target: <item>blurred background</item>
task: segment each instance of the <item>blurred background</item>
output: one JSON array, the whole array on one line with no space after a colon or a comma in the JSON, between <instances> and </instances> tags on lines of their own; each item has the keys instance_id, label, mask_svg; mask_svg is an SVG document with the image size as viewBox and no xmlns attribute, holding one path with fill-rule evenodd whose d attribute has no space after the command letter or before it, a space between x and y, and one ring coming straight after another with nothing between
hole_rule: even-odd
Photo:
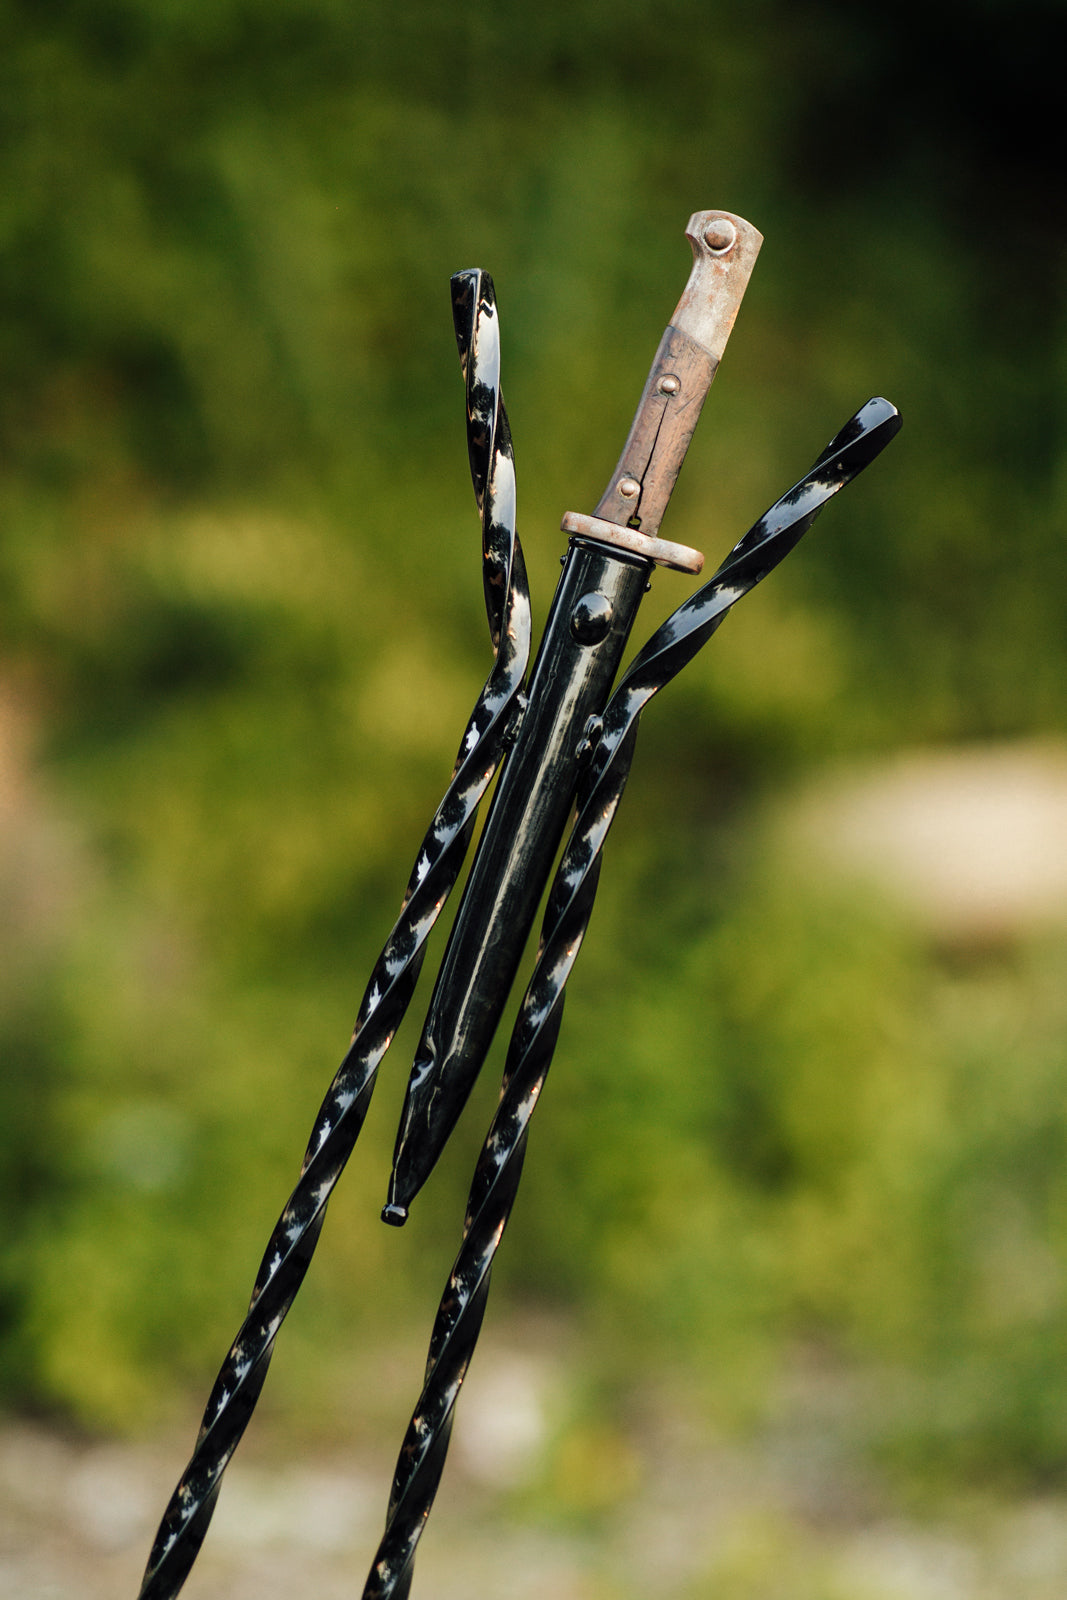
<instances>
[{"instance_id":1,"label":"blurred background","mask_svg":"<svg viewBox=\"0 0 1067 1600\"><path fill-rule=\"evenodd\" d=\"M1061 1594L1067 1565L1067 598L1063 578L1064 183L1041 123L1060 86L1053 0L930 0L919 19L833 0L544 0L538 6L409 0L7 0L0 8L0 1106L2 1494L10 1595L128 1592L232 1334L490 659L447 288L452 271L483 265L497 281L523 540L540 620L558 575L560 513L598 500L689 265L688 214L721 205L754 221L767 240L664 529L717 561L872 393L900 406L905 431L648 712L584 948L426 1550L426 1594L741 1600ZM429 986L424 979L329 1217L190 1595L271 1595L288 1558L320 1561L319 1594L350 1593L368 1564L503 1058L500 1044L446 1156L402 1234L379 1224L401 1095ZM639 643L693 585L661 572L634 634Z\"/></svg>"}]
</instances>

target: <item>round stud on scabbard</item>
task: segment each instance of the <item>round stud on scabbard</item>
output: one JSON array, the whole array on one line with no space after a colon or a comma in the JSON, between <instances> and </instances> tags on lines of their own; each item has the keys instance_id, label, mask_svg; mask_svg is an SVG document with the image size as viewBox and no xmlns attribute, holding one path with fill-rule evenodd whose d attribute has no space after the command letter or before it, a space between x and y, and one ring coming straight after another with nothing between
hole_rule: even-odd
<instances>
[{"instance_id":1,"label":"round stud on scabbard","mask_svg":"<svg viewBox=\"0 0 1067 1600\"><path fill-rule=\"evenodd\" d=\"M575 605L570 618L570 633L579 644L593 645L601 642L606 636L612 623L614 608L610 599L599 592L592 592L582 596Z\"/></svg>"}]
</instances>

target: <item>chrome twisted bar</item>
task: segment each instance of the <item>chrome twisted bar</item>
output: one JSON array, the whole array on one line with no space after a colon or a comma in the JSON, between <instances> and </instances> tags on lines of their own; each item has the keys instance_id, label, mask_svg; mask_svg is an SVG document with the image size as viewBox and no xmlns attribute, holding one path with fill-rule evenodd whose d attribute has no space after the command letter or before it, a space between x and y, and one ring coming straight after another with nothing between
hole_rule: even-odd
<instances>
[{"instance_id":1,"label":"chrome twisted bar","mask_svg":"<svg viewBox=\"0 0 1067 1600\"><path fill-rule=\"evenodd\" d=\"M453 317L466 387L467 432L471 474L482 525L484 589L495 661L464 732L452 779L419 850L399 916L377 962L359 1008L351 1044L317 1114L297 1184L271 1236L254 1285L249 1312L221 1368L204 1413L195 1451L166 1509L148 1561L138 1600L169 1600L180 1591L206 1534L226 1467L243 1434L265 1379L277 1333L303 1280L321 1230L327 1203L362 1129L380 1064L412 997L425 952L425 942L455 882L472 835L479 805L520 719L531 636L530 602L524 562L515 527L515 474L509 427L500 389L498 328L493 284L487 274L468 271L453 279Z\"/></svg>"},{"instance_id":2,"label":"chrome twisted bar","mask_svg":"<svg viewBox=\"0 0 1067 1600\"><path fill-rule=\"evenodd\" d=\"M511 1037L498 1107L478 1161L468 1201L463 1240L444 1293L432 1333L424 1385L398 1459L384 1533L362 1600L405 1600L410 1587L417 1545L441 1478L456 1402L484 1317L492 1264L508 1221L521 1176L531 1118L549 1069L562 1018L566 985L588 927L601 866L603 847L628 777L641 712L652 697L690 661L734 606L793 549L829 500L871 462L900 428L900 415L888 402L876 398L863 407L832 440L808 474L772 507L737 544L712 578L660 627L635 660L602 714L587 731L578 813L549 895L536 964Z\"/></svg>"}]
</instances>

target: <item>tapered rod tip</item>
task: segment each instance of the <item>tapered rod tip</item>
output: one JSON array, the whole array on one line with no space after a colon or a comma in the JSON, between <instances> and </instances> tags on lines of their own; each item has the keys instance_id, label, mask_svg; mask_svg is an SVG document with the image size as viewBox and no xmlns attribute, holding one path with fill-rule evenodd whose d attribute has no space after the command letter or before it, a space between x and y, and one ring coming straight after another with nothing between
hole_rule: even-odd
<instances>
[{"instance_id":1,"label":"tapered rod tip","mask_svg":"<svg viewBox=\"0 0 1067 1600\"><path fill-rule=\"evenodd\" d=\"M381 1214L381 1221L395 1227L401 1227L406 1223L409 1213L407 1207L392 1203L384 1205Z\"/></svg>"}]
</instances>

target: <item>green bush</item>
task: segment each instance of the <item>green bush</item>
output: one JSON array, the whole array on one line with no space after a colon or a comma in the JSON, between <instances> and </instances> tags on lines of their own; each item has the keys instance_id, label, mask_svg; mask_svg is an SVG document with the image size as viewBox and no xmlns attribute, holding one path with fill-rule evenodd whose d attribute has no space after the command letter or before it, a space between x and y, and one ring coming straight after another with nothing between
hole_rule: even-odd
<instances>
[{"instance_id":1,"label":"green bush","mask_svg":"<svg viewBox=\"0 0 1067 1600\"><path fill-rule=\"evenodd\" d=\"M1018 168L989 147L984 84L1023 125L1051 66L1022 57L1045 12L987 4L968 23L968 71L937 78L910 51L902 100L898 26L828 1L812 6L513 8L104 3L46 3L4 10L0 395L0 732L9 845L0 867L1 1368L6 1398L112 1428L150 1424L221 1359L278 1211L488 661L447 294L448 274L476 261L497 276L524 538L543 618L566 507L595 504L687 265L681 229L691 209L720 201L755 218L768 242L672 509L669 534L718 558L874 389L902 406L903 437L649 715L497 1279L503 1304L543 1295L615 1338L608 1367L655 1347L705 1368L707 1404L759 1410L774 1366L799 1339L881 1372L896 1401L862 1423L887 1459L1046 1475L1064 1468L1062 947L1031 942L958 965L890 912L806 877L762 818L765 805L822 762L915 744L1062 730L1067 672L1055 452L1055 214L1031 219L1022 294L1004 294L1006 206L986 200L990 161L1018 204L1050 187L1038 143ZM412 1029L399 1040L292 1326L291 1403L312 1408L353 1348L426 1321L448 1263L492 1086L488 1081L402 1242L377 1224ZM645 607L649 626L686 592L663 573Z\"/></svg>"}]
</instances>

